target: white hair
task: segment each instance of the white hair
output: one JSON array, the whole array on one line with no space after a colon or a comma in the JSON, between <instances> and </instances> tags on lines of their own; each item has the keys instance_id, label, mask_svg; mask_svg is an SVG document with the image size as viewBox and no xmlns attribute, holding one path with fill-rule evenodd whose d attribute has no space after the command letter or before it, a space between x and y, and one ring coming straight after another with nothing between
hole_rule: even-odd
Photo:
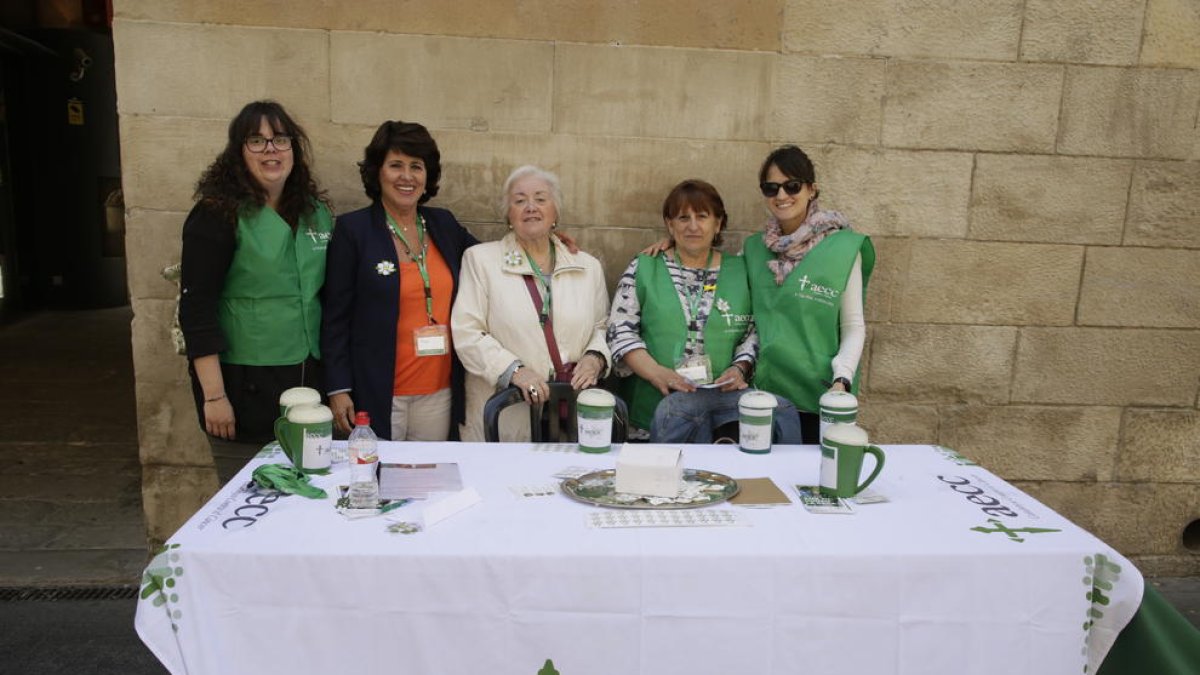
<instances>
[{"instance_id":1,"label":"white hair","mask_svg":"<svg viewBox=\"0 0 1200 675\"><path fill-rule=\"evenodd\" d=\"M556 174L533 165L523 165L513 170L506 180L499 204L499 212L507 218L510 192L514 183L521 179L528 177L533 177L543 180L549 186L551 197L560 216L563 210L563 200L559 178Z\"/></svg>"}]
</instances>

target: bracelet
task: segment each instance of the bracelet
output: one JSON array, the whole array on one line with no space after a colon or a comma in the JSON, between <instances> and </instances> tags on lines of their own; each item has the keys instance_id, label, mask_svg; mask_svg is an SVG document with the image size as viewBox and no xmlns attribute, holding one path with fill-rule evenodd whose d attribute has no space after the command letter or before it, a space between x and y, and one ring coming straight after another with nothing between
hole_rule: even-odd
<instances>
[{"instance_id":1,"label":"bracelet","mask_svg":"<svg viewBox=\"0 0 1200 675\"><path fill-rule=\"evenodd\" d=\"M742 361L738 361L731 364L739 370L742 375L743 379L748 382L750 378L751 370L752 366L750 366L748 362ZM748 366L745 368L741 367L744 362Z\"/></svg>"},{"instance_id":2,"label":"bracelet","mask_svg":"<svg viewBox=\"0 0 1200 675\"><path fill-rule=\"evenodd\" d=\"M214 397L204 399L205 403L218 401L227 398L226 392L225 394L224 392Z\"/></svg>"}]
</instances>

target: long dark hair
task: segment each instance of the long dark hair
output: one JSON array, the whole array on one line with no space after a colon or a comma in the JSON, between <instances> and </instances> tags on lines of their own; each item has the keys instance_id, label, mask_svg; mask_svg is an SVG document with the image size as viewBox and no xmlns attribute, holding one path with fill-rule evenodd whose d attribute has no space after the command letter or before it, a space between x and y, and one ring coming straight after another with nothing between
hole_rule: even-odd
<instances>
[{"instance_id":1,"label":"long dark hair","mask_svg":"<svg viewBox=\"0 0 1200 675\"><path fill-rule=\"evenodd\" d=\"M284 134L292 137L293 168L286 181L277 209L280 216L295 229L301 217L314 211L316 200L327 201L324 193L319 190L312 176L307 159L310 149L308 137L302 128L279 103L268 99L247 104L231 121L228 128L227 145L201 176L196 187L194 199L215 209L231 223L235 222L240 208L248 204L264 206L268 196L266 190L251 176L243 158L242 149L247 138L258 133L262 120L266 119L277 134Z\"/></svg>"},{"instance_id":2,"label":"long dark hair","mask_svg":"<svg viewBox=\"0 0 1200 675\"><path fill-rule=\"evenodd\" d=\"M440 152L435 141L424 126L418 123L398 121L385 121L378 128L372 139L364 150L364 159L358 163L361 179L366 195L374 202L380 202L382 189L379 179L379 172L389 152L394 150L422 160L425 164L426 180L424 191L417 203L424 204L438 194L440 174Z\"/></svg>"}]
</instances>

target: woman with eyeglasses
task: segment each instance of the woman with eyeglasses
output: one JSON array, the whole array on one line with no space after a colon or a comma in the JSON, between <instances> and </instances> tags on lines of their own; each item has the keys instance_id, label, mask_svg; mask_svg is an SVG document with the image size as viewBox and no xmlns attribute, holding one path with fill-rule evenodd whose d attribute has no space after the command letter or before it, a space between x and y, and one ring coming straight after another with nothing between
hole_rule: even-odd
<instances>
[{"instance_id":1,"label":"woman with eyeglasses","mask_svg":"<svg viewBox=\"0 0 1200 675\"><path fill-rule=\"evenodd\" d=\"M441 156L435 140L422 124L389 120L379 126L358 164L363 187L372 204L340 217L329 250L322 337L327 389L336 427L347 432L353 427L356 410L369 413L372 428L380 438L398 441L444 441L456 436L457 424L463 421L464 391L462 366L455 354L449 329L451 305L457 293L462 254L478 241L448 210L425 205L440 192Z\"/></svg>"},{"instance_id":2,"label":"woman with eyeglasses","mask_svg":"<svg viewBox=\"0 0 1200 675\"><path fill-rule=\"evenodd\" d=\"M196 203L184 222L179 320L185 338L194 397L201 425L212 439L213 456L220 482L225 483L272 437L281 391L298 385L319 388L319 333L321 310L318 297L325 275L325 255L333 224L331 209L312 177L307 160L309 149L305 132L276 101L259 101L246 105L229 124L226 147L200 177L195 194Z\"/></svg>"},{"instance_id":3,"label":"woman with eyeglasses","mask_svg":"<svg viewBox=\"0 0 1200 675\"><path fill-rule=\"evenodd\" d=\"M819 443L818 399L827 389L858 392L857 373L865 339L864 302L867 283L875 262L874 249L868 237L853 231L843 214L820 209L817 200L819 193L811 160L799 147L788 145L772 151L759 170L760 189L770 215L765 232L752 235L743 244L760 348L755 387L789 398L800 412L803 442Z\"/></svg>"}]
</instances>

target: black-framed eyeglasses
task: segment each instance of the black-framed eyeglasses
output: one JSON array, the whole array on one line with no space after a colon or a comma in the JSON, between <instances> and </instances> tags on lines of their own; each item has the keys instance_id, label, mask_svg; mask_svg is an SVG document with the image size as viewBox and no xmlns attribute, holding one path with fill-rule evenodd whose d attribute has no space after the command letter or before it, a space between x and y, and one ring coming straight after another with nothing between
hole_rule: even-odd
<instances>
[{"instance_id":1,"label":"black-framed eyeglasses","mask_svg":"<svg viewBox=\"0 0 1200 675\"><path fill-rule=\"evenodd\" d=\"M289 150L292 146L292 137L288 135L284 135L280 134L270 138L259 135L254 135L247 138L245 144L249 151L255 153L260 153L264 152L269 144L280 152Z\"/></svg>"},{"instance_id":2,"label":"black-framed eyeglasses","mask_svg":"<svg viewBox=\"0 0 1200 675\"><path fill-rule=\"evenodd\" d=\"M791 196L799 194L807 183L797 180L791 180L783 183L773 182L762 182L759 187L764 197L773 197L777 195L781 186L787 194Z\"/></svg>"}]
</instances>

